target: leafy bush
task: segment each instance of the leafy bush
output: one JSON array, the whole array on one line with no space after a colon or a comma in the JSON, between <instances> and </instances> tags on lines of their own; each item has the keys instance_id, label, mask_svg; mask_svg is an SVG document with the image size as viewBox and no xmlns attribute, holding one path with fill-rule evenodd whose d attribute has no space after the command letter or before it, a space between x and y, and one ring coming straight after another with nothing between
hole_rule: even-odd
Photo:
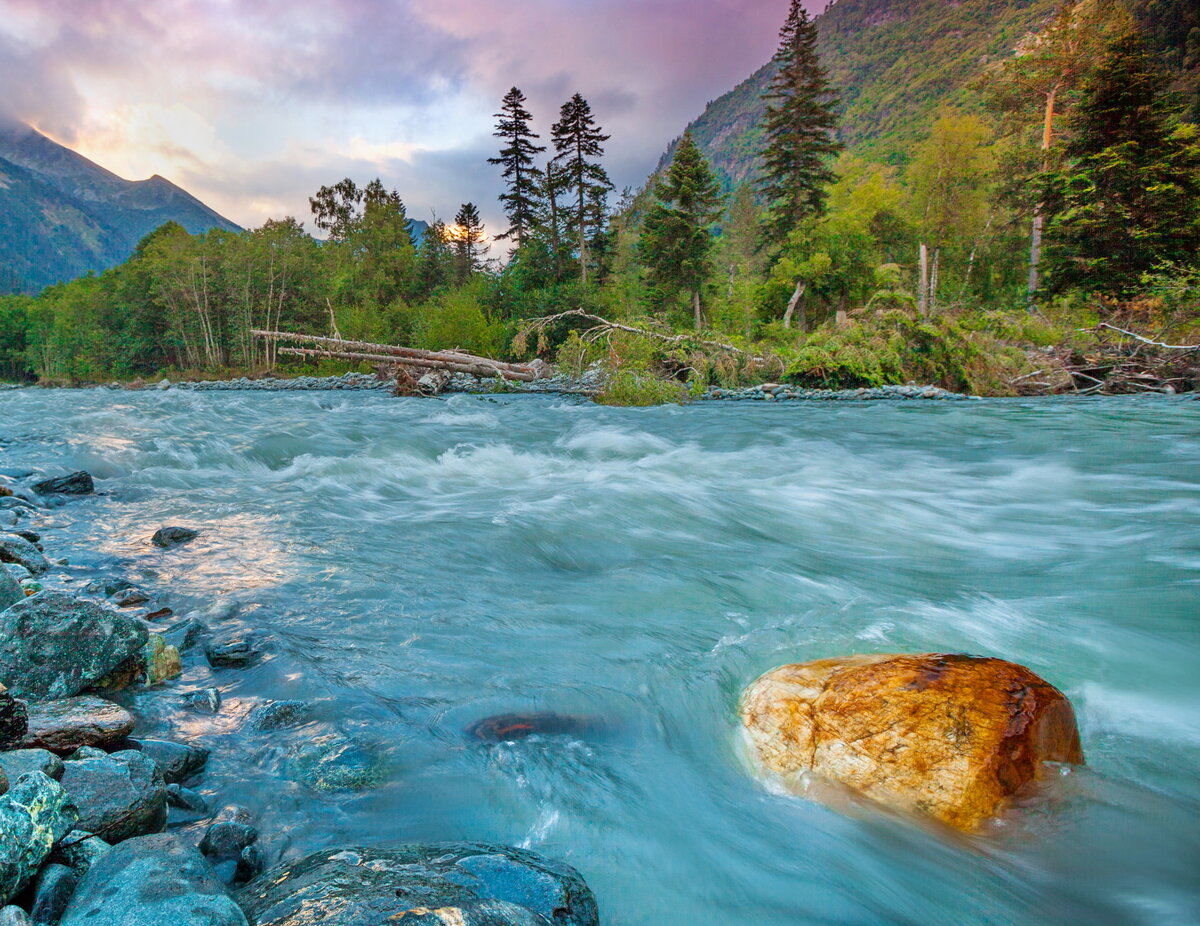
<instances>
[{"instance_id":1,"label":"leafy bush","mask_svg":"<svg viewBox=\"0 0 1200 926\"><path fill-rule=\"evenodd\" d=\"M501 357L505 355L509 334L507 327L501 322L493 320L485 312L476 292L470 287L442 294L417 309L413 327L413 340L417 346L433 350L460 349L482 356Z\"/></svg>"},{"instance_id":2,"label":"leafy bush","mask_svg":"<svg viewBox=\"0 0 1200 926\"><path fill-rule=\"evenodd\" d=\"M682 404L687 400L688 391L683 384L675 380L666 380L647 373L630 370L619 370L611 375L602 389L594 398L598 404L625 407L643 407L667 404Z\"/></svg>"}]
</instances>

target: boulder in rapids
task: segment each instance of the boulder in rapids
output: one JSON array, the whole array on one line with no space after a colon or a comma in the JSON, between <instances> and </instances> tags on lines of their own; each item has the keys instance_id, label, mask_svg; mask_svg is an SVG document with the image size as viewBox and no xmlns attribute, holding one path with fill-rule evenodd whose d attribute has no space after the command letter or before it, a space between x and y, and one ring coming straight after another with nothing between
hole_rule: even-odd
<instances>
[{"instance_id":1,"label":"boulder in rapids","mask_svg":"<svg viewBox=\"0 0 1200 926\"><path fill-rule=\"evenodd\" d=\"M199 536L199 532L189 528L178 526L169 526L158 529L152 537L152 542L157 546L164 549L174 547L189 542Z\"/></svg>"},{"instance_id":2,"label":"boulder in rapids","mask_svg":"<svg viewBox=\"0 0 1200 926\"><path fill-rule=\"evenodd\" d=\"M94 484L93 477L85 471L79 471L63 476L56 477L37 482L31 488L39 494L87 495L94 493Z\"/></svg>"},{"instance_id":3,"label":"boulder in rapids","mask_svg":"<svg viewBox=\"0 0 1200 926\"><path fill-rule=\"evenodd\" d=\"M1083 758L1072 706L1061 692L1024 667L998 659L962 655L926 654L853 656L780 667L760 677L743 695L740 719L758 767L790 787L805 787L813 777L839 783L880 803L902 811L926 814L963 831L973 831L1003 808L1006 800L1040 775L1044 762L1083 763Z\"/></svg>"}]
</instances>

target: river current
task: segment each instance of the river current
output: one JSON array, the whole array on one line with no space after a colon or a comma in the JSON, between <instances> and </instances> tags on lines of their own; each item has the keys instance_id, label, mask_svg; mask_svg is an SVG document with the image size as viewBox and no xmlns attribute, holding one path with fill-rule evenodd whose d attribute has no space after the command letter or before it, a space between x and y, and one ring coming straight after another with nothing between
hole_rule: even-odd
<instances>
[{"instance_id":1,"label":"river current","mask_svg":"<svg viewBox=\"0 0 1200 926\"><path fill-rule=\"evenodd\" d=\"M331 845L471 839L522 845L574 864L596 892L604 923L614 926L761 924L1197 924L1200 912L1200 402L1160 399L872 403L723 404L621 411L555 397L460 397L399 401L374 393L229 393L24 390L0 394L0 472L90 470L103 496L70 502L41 523L50 555L68 555L77 584L99 572L122 575L158 591L179 616L195 612L220 633L260 632L270 654L252 669L213 673L196 651L171 689L126 697L147 734L191 739L214 751L200 789L214 805L241 804L254 811L271 862ZM1054 778L979 837L956 837L869 809L849 815L765 789L748 773L735 737L738 694L761 673L780 664L854 653L960 651L1017 660L1062 689L1076 706L1088 766ZM328 728L366 745L387 761L382 786L359 793L315 792L285 778L285 752ZM489 745L463 732L487 715L531 711L587 718L580 731ZM316 701L317 726L253 735L244 729L244 715L266 697ZM178 693L216 684L225 704L214 717L179 710ZM146 542L165 523L200 528L197 542L163 553Z\"/></svg>"}]
</instances>

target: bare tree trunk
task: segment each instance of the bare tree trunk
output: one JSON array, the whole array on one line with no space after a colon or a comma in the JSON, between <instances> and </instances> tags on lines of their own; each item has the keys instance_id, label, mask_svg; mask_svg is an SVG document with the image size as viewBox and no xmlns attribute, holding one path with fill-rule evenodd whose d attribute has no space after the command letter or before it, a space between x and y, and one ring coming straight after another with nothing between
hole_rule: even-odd
<instances>
[{"instance_id":1,"label":"bare tree trunk","mask_svg":"<svg viewBox=\"0 0 1200 926\"><path fill-rule=\"evenodd\" d=\"M401 360L394 356L386 354L377 354L354 351L343 351L314 348L279 347L279 353L300 356L323 357L381 363L397 364L424 369L432 369L466 373L485 378L498 378L531 382L537 380L537 374L530 372L514 372L493 364L485 359L478 362L431 360L410 357L406 357Z\"/></svg>"},{"instance_id":2,"label":"bare tree trunk","mask_svg":"<svg viewBox=\"0 0 1200 926\"><path fill-rule=\"evenodd\" d=\"M917 287L918 291L918 308L920 316L927 316L929 307L928 294L928 250L925 244L921 243L919 247L919 258Z\"/></svg>"},{"instance_id":3,"label":"bare tree trunk","mask_svg":"<svg viewBox=\"0 0 1200 926\"><path fill-rule=\"evenodd\" d=\"M806 290L806 282L798 280L783 317L783 326L790 329L797 309L799 307L801 311L800 318L800 326L801 330L806 329L806 321L801 303Z\"/></svg>"},{"instance_id":4,"label":"bare tree trunk","mask_svg":"<svg viewBox=\"0 0 1200 926\"><path fill-rule=\"evenodd\" d=\"M848 314L846 308L846 295L844 292L840 295L835 324L839 328L844 328L848 323Z\"/></svg>"},{"instance_id":5,"label":"bare tree trunk","mask_svg":"<svg viewBox=\"0 0 1200 926\"><path fill-rule=\"evenodd\" d=\"M940 248L934 251L928 290L928 302L930 313L936 313L937 309L937 298L940 258Z\"/></svg>"},{"instance_id":6,"label":"bare tree trunk","mask_svg":"<svg viewBox=\"0 0 1200 926\"><path fill-rule=\"evenodd\" d=\"M1027 285L1028 311L1032 312L1035 308L1034 298L1039 285L1039 271L1044 223L1043 205L1039 202L1036 209L1033 221L1028 278ZM1047 95L1042 138L1042 169L1047 171L1049 164L1049 152L1052 142L1056 97L1058 88L1054 87Z\"/></svg>"},{"instance_id":7,"label":"bare tree trunk","mask_svg":"<svg viewBox=\"0 0 1200 926\"><path fill-rule=\"evenodd\" d=\"M698 289L692 292L692 305L693 309L695 330L699 331L703 329L704 325L701 303L701 295Z\"/></svg>"}]
</instances>

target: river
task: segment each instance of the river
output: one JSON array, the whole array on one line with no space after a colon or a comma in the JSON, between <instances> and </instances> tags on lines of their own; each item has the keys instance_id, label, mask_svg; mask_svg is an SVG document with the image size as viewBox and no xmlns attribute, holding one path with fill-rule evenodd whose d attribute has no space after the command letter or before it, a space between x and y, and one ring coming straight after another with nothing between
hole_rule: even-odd
<instances>
[{"instance_id":1,"label":"river","mask_svg":"<svg viewBox=\"0 0 1200 926\"><path fill-rule=\"evenodd\" d=\"M189 738L214 750L201 790L217 805L240 803L255 812L271 861L336 844L486 838L529 847L577 866L596 892L604 922L613 926L763 924L1197 924L1200 910L1200 401L1154 398L968 402L725 404L621 411L554 397L460 397L402 401L364 392L283 394L24 390L0 395L0 471L89 469L104 494L55 510L44 533L48 551L68 550L76 583L98 572L120 574L159 590L178 615L196 611L219 632L259 631L270 656L248 670L212 673L195 651L171 690L127 696L147 732ZM1071 697L1089 765L1054 779L980 837L954 837L883 814L846 815L762 788L747 772L735 742L738 693L760 673L781 664L853 652L961 651L1025 663ZM283 777L286 751L324 729L336 729L387 758L384 784L363 793L316 793ZM583 732L484 745L463 732L477 719L511 711L550 711L589 718ZM245 732L243 716L265 697L317 701L318 725L264 735ZM225 704L215 717L179 711L176 693L217 684ZM164 523L200 528L197 542L163 553L146 541Z\"/></svg>"}]
</instances>

